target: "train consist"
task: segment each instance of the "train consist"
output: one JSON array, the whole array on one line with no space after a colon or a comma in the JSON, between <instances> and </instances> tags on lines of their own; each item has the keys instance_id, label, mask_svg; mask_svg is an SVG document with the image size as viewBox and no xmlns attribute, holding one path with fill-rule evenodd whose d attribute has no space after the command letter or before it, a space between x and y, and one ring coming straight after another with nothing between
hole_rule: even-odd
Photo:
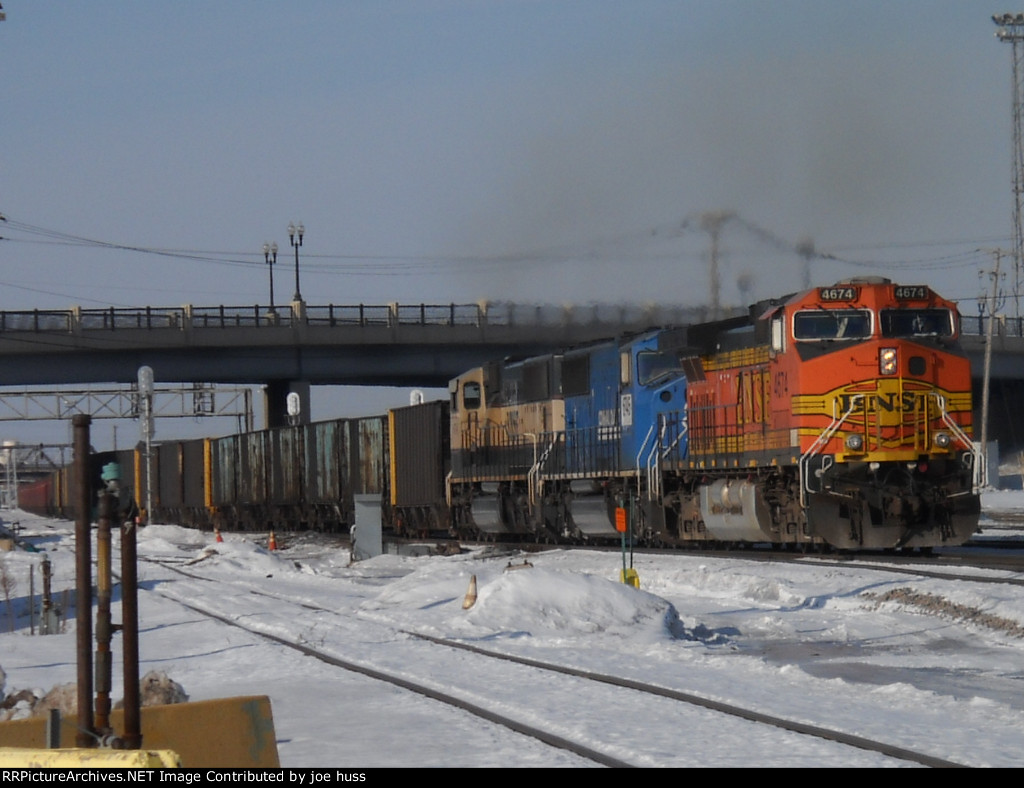
<instances>
[{"instance_id":1,"label":"train consist","mask_svg":"<svg viewBox=\"0 0 1024 788\"><path fill-rule=\"evenodd\" d=\"M737 542L861 549L922 548L961 544L977 529L983 468L972 439L971 379L968 361L959 349L956 305L922 285L907 286L867 277L755 304L745 316L687 327L660 329L538 357L501 360L466 372L450 382L450 399L394 409L379 417L337 420L197 441L163 443L152 459L151 520L229 529L313 528L336 531L352 527L354 495L380 494L385 525L399 535L448 534L465 538L509 536L555 542L617 538L624 527L642 543L669 545ZM68 517L68 473L64 471L20 491L21 507ZM146 465L138 452L121 452L117 458L136 491L146 488Z\"/></svg>"}]
</instances>

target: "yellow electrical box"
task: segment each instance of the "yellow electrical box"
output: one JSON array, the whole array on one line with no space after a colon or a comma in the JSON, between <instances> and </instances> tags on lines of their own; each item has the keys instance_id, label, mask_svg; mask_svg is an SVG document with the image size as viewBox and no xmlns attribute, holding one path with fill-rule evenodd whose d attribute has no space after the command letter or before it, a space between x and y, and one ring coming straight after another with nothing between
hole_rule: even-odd
<instances>
[{"instance_id":1,"label":"yellow electrical box","mask_svg":"<svg viewBox=\"0 0 1024 788\"><path fill-rule=\"evenodd\" d=\"M638 573L634 568L620 570L620 581L635 588L639 588L640 583Z\"/></svg>"}]
</instances>

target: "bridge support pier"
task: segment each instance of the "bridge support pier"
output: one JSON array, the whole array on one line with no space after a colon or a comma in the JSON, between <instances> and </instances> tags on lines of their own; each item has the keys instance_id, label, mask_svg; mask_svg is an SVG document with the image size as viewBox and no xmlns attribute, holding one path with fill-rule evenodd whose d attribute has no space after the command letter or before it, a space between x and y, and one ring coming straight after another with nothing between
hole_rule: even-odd
<instances>
[{"instance_id":1,"label":"bridge support pier","mask_svg":"<svg viewBox=\"0 0 1024 788\"><path fill-rule=\"evenodd\" d=\"M310 422L310 385L309 381L273 380L264 385L264 400L265 428L270 429L287 425L291 423L306 424ZM289 419L287 402L288 396L293 393L299 396L300 410L298 417L292 423Z\"/></svg>"}]
</instances>

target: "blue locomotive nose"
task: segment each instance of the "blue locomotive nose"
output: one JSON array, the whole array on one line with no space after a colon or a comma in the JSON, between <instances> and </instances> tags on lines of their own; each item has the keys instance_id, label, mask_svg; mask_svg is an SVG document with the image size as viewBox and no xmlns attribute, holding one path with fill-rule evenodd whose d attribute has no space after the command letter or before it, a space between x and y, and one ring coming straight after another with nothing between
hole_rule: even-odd
<instances>
[{"instance_id":1,"label":"blue locomotive nose","mask_svg":"<svg viewBox=\"0 0 1024 788\"><path fill-rule=\"evenodd\" d=\"M630 348L632 370L620 393L622 433L619 464L621 469L635 468L639 470L653 465L667 436L671 436L677 450L681 448L685 455L685 442L680 448L679 439L684 433L687 383L675 355L658 350L658 334L653 334L634 342Z\"/></svg>"}]
</instances>

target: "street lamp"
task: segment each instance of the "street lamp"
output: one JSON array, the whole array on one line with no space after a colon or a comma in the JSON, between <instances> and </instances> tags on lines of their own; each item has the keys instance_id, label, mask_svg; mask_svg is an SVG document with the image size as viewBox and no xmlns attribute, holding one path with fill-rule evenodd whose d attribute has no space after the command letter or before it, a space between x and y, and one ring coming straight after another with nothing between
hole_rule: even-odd
<instances>
[{"instance_id":1,"label":"street lamp","mask_svg":"<svg viewBox=\"0 0 1024 788\"><path fill-rule=\"evenodd\" d=\"M297 226L291 222L288 227L289 240L295 251L295 292L293 296L293 301L298 302L302 300L300 292L299 279L299 249L302 245L304 233L304 225L300 222Z\"/></svg>"},{"instance_id":2,"label":"street lamp","mask_svg":"<svg viewBox=\"0 0 1024 788\"><path fill-rule=\"evenodd\" d=\"M270 305L270 314L275 313L274 289L273 278L273 265L277 262L278 245L274 242L272 243L265 243L263 246L264 257L269 269Z\"/></svg>"}]
</instances>

